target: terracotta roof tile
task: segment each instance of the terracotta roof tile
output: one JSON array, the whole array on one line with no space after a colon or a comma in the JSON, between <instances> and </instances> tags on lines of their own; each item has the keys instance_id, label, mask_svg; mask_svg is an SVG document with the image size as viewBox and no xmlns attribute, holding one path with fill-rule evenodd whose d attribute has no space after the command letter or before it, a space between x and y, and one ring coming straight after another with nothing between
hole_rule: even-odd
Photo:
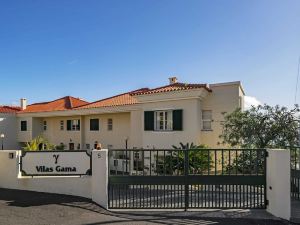
<instances>
[{"instance_id":1,"label":"terracotta roof tile","mask_svg":"<svg viewBox=\"0 0 300 225\"><path fill-rule=\"evenodd\" d=\"M137 103L137 99L131 96L134 94L141 93L151 90L147 88L143 88L141 89L140 89L125 93L121 94L111 97L107 98L94 102L88 104L83 106L78 107L75 109L99 108L97 107L109 107L113 106L130 105L135 104Z\"/></svg>"},{"instance_id":2,"label":"terracotta roof tile","mask_svg":"<svg viewBox=\"0 0 300 225\"><path fill-rule=\"evenodd\" d=\"M37 103L29 105L28 105L26 109L19 112L17 113L23 113L42 112L57 111L68 110L73 109L73 108L88 104L89 103L85 101L78 98L75 98L71 96L67 96L53 101L47 102Z\"/></svg>"},{"instance_id":3,"label":"terracotta roof tile","mask_svg":"<svg viewBox=\"0 0 300 225\"><path fill-rule=\"evenodd\" d=\"M18 112L18 113L41 112L59 111L63 110L78 109L84 109L104 107L109 107L126 105L130 105L138 103L136 96L138 95L142 95L160 93L177 91L195 89L205 88L207 91L211 92L211 90L207 84L194 84L176 83L152 89L144 88L128 92L111 97L100 100L90 103L87 102L80 99L69 96L64 97L53 101L33 104L32 105L28 105L26 109Z\"/></svg>"},{"instance_id":4,"label":"terracotta roof tile","mask_svg":"<svg viewBox=\"0 0 300 225\"><path fill-rule=\"evenodd\" d=\"M0 106L0 113L15 113L21 110L21 108L16 106Z\"/></svg>"},{"instance_id":5,"label":"terracotta roof tile","mask_svg":"<svg viewBox=\"0 0 300 225\"><path fill-rule=\"evenodd\" d=\"M134 95L142 95L159 93L175 91L187 90L194 89L204 88L208 91L211 92L211 90L208 86L207 84L193 84L179 83L176 83L172 84L160 87L153 89L151 89L147 91L136 93L131 94Z\"/></svg>"}]
</instances>

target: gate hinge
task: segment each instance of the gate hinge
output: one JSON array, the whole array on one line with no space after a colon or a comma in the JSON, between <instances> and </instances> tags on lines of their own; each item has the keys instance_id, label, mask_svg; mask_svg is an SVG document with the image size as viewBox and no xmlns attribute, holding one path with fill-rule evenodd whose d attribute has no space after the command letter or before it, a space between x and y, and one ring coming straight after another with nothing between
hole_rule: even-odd
<instances>
[{"instance_id":1,"label":"gate hinge","mask_svg":"<svg viewBox=\"0 0 300 225\"><path fill-rule=\"evenodd\" d=\"M265 203L266 206L270 205L269 204L269 200L266 200Z\"/></svg>"},{"instance_id":2,"label":"gate hinge","mask_svg":"<svg viewBox=\"0 0 300 225\"><path fill-rule=\"evenodd\" d=\"M265 157L269 157L269 154L266 150L265 155Z\"/></svg>"}]
</instances>

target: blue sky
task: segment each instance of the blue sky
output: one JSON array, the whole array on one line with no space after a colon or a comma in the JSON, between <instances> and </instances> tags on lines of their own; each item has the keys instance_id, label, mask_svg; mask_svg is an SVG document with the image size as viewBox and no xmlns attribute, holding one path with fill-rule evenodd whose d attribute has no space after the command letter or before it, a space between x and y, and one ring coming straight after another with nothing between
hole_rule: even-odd
<instances>
[{"instance_id":1,"label":"blue sky","mask_svg":"<svg viewBox=\"0 0 300 225\"><path fill-rule=\"evenodd\" d=\"M18 102L18 98L25 97L31 102L45 101L69 95L92 101L141 87L153 87L167 84L167 78L176 74L181 82L202 83L209 83L241 80L247 95L254 96L262 102L290 106L294 105L294 98L298 58L300 54L300 0L255 0L243 1L217 0L212 1L172 0L92 0L86 1L68 0L27 1L0 1L0 104L9 104ZM297 96L300 103L300 89Z\"/></svg>"}]
</instances>

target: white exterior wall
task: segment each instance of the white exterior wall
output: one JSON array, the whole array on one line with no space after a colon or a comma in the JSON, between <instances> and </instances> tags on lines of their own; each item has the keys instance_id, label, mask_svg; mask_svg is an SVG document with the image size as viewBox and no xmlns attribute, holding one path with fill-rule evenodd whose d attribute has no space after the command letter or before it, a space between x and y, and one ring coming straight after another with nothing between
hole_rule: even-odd
<instances>
[{"instance_id":1,"label":"white exterior wall","mask_svg":"<svg viewBox=\"0 0 300 225\"><path fill-rule=\"evenodd\" d=\"M201 136L200 134L201 143L209 146L213 148L219 148L220 146L218 143L222 141L219 138L222 132L221 122L224 121L224 112L229 113L233 112L236 109L240 107L240 96L243 102L243 92L238 84L233 84L229 85L213 85L209 87L213 90L206 98L202 100L202 110L212 110L212 120L213 118L212 127L212 131L202 131L202 121L201 124ZM201 121L202 119L202 115L200 115Z\"/></svg>"},{"instance_id":2,"label":"white exterior wall","mask_svg":"<svg viewBox=\"0 0 300 225\"><path fill-rule=\"evenodd\" d=\"M30 178L20 177L18 164L19 160L20 151L10 151L0 151L0 187L5 188L23 190L43 192L62 194L72 195L84 197L91 198L91 184L92 180L90 176L82 177L48 177ZM15 155L14 159L9 159L9 153L14 153Z\"/></svg>"},{"instance_id":3,"label":"white exterior wall","mask_svg":"<svg viewBox=\"0 0 300 225\"><path fill-rule=\"evenodd\" d=\"M18 117L17 120L17 126L16 124L17 130L17 141L20 142L27 142L31 140L32 140L32 119L34 118L30 117ZM21 121L27 121L27 131L21 131Z\"/></svg>"},{"instance_id":4,"label":"white exterior wall","mask_svg":"<svg viewBox=\"0 0 300 225\"><path fill-rule=\"evenodd\" d=\"M189 142L189 143L194 142L194 144L201 144L199 137L200 137L200 103L199 99L188 99L186 100L176 100L160 102L142 104L144 105L142 107L143 111L167 110L172 109L172 110L181 109L183 110L183 131L144 131L144 112L140 120L142 125L140 129L142 133L143 148L172 148L172 144L178 146L180 142L186 143Z\"/></svg>"},{"instance_id":5,"label":"white exterior wall","mask_svg":"<svg viewBox=\"0 0 300 225\"><path fill-rule=\"evenodd\" d=\"M126 145L126 138L128 141L128 148L170 148L174 145L178 145L180 141L184 143L191 142L198 144L205 144L213 148L219 148L223 146L219 144L221 141L219 137L222 132L222 128L221 123L224 119L224 113L229 113L233 111L237 108L243 106L243 102L244 92L238 81L232 83L228 83L209 85L213 92L209 92L205 89L200 89L136 96L139 104L124 106L95 108L82 110L69 110L53 112L49 112L22 114L18 114L17 124L18 142L27 142L41 133L52 143L56 145L64 142L67 150L70 142L74 143L75 150L80 143L80 149L86 149L86 144L89 144L92 149L96 141L102 144L102 148L124 149ZM165 109L183 109L183 131L144 131L144 111L149 111L162 110ZM202 110L212 110L212 131L206 131L202 130ZM81 131L66 131L66 119L81 119ZM100 131L90 131L90 118L98 118L100 121ZM24 132L20 131L20 120L27 120L28 131ZM107 131L107 118L113 118L113 131ZM47 120L47 130L43 132L43 120ZM64 130L60 131L60 121L64 119Z\"/></svg>"},{"instance_id":6,"label":"white exterior wall","mask_svg":"<svg viewBox=\"0 0 300 225\"><path fill-rule=\"evenodd\" d=\"M42 123L41 125L43 129L43 121L47 121L47 129L45 132L44 129L41 133L44 137L50 141L50 143L57 145L61 145L59 144L62 143L67 147L64 148L69 149L69 143L74 143L75 151L77 148L78 144L81 144L81 131L68 131L67 128L67 120L80 119L81 119L80 116L72 116L68 117L52 117L42 118ZM62 131L60 128L60 121L63 120L64 122L64 128ZM82 120L81 122L81 129L82 127Z\"/></svg>"},{"instance_id":7,"label":"white exterior wall","mask_svg":"<svg viewBox=\"0 0 300 225\"><path fill-rule=\"evenodd\" d=\"M15 114L11 113L3 114L5 113L0 113L0 134L4 133L5 137L3 141L3 145L4 149L18 149L19 147L18 143L16 139L17 133L17 119ZM2 144L0 139L0 149Z\"/></svg>"},{"instance_id":8,"label":"white exterior wall","mask_svg":"<svg viewBox=\"0 0 300 225\"><path fill-rule=\"evenodd\" d=\"M267 199L269 200L269 204L267 207L267 211L276 216L290 221L291 213L291 189L290 184L291 186L290 177L290 150L286 149L282 150L278 149L268 149L269 156L267 158Z\"/></svg>"},{"instance_id":9,"label":"white exterior wall","mask_svg":"<svg viewBox=\"0 0 300 225\"><path fill-rule=\"evenodd\" d=\"M101 114L91 115L85 116L85 128L84 132L85 138L85 143L90 145L92 149L96 141L102 145L102 148L107 148L110 146L115 149L125 149L125 140L130 138L130 133L131 129L130 124L130 113L110 113L108 114ZM99 131L90 131L90 119L99 119ZM108 119L113 119L113 128L110 132L108 129Z\"/></svg>"}]
</instances>

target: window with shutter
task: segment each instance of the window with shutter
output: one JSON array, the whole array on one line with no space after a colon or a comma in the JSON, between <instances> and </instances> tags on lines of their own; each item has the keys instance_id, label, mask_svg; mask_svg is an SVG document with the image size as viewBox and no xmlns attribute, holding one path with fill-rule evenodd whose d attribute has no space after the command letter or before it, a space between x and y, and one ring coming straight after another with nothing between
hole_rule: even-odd
<instances>
[{"instance_id":1,"label":"window with shutter","mask_svg":"<svg viewBox=\"0 0 300 225\"><path fill-rule=\"evenodd\" d=\"M160 131L171 131L173 128L173 117L172 110L167 110L169 111L155 111L154 116L155 114L155 130Z\"/></svg>"},{"instance_id":2,"label":"window with shutter","mask_svg":"<svg viewBox=\"0 0 300 225\"><path fill-rule=\"evenodd\" d=\"M178 131L182 131L183 129L183 110L181 109L177 110L173 110L173 130Z\"/></svg>"},{"instance_id":3,"label":"window with shutter","mask_svg":"<svg viewBox=\"0 0 300 225\"><path fill-rule=\"evenodd\" d=\"M80 131L80 120L78 119L74 119L76 120L67 120L67 130L70 131Z\"/></svg>"},{"instance_id":4,"label":"window with shutter","mask_svg":"<svg viewBox=\"0 0 300 225\"><path fill-rule=\"evenodd\" d=\"M145 111L144 114L144 130L147 131L153 131L154 129L154 111Z\"/></svg>"},{"instance_id":5,"label":"window with shutter","mask_svg":"<svg viewBox=\"0 0 300 225\"><path fill-rule=\"evenodd\" d=\"M71 129L71 120L67 120L67 130L70 131Z\"/></svg>"}]
</instances>

